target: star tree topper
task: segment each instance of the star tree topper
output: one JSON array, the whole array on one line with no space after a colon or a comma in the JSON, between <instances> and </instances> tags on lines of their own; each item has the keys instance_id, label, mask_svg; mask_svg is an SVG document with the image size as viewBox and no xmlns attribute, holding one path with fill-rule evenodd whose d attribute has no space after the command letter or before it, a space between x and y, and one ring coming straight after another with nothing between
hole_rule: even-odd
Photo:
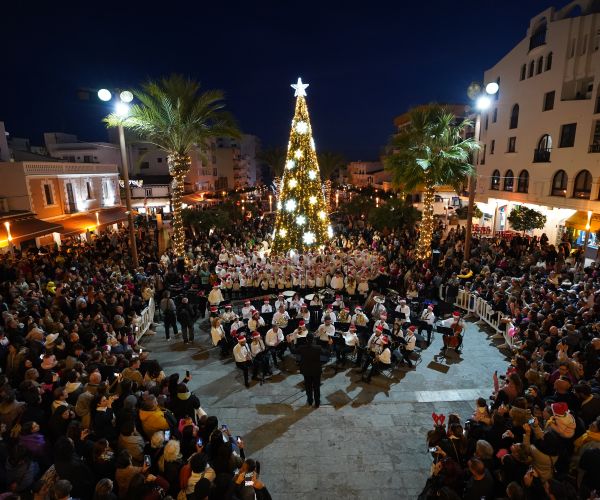
<instances>
[{"instance_id":1,"label":"star tree topper","mask_svg":"<svg viewBox=\"0 0 600 500\"><path fill-rule=\"evenodd\" d=\"M310 85L308 84L304 84L303 85L302 80L299 76L297 83L295 84L291 84L291 87L295 89L295 93L294 96L296 97L301 96L305 96L307 95L305 89Z\"/></svg>"}]
</instances>

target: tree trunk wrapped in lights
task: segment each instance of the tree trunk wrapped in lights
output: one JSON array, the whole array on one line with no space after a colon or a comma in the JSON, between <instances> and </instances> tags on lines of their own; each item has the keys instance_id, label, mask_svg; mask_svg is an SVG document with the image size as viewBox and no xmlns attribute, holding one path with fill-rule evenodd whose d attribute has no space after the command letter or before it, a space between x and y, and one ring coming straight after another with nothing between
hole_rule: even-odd
<instances>
[{"instance_id":1,"label":"tree trunk wrapped in lights","mask_svg":"<svg viewBox=\"0 0 600 500\"><path fill-rule=\"evenodd\" d=\"M173 210L172 218L173 240L173 247L177 255L183 255L185 250L185 233L183 225L182 215L181 211L182 199L184 192L184 185L186 176L191 166L191 159L188 155L173 154L168 156L169 173L173 178L173 186L171 198Z\"/></svg>"},{"instance_id":2,"label":"tree trunk wrapped in lights","mask_svg":"<svg viewBox=\"0 0 600 500\"><path fill-rule=\"evenodd\" d=\"M432 253L431 246L432 236L434 228L434 210L435 190L434 186L430 183L425 185L423 193L423 210L419 233L419 237L416 249L416 255L417 259L422 261L430 258Z\"/></svg>"},{"instance_id":3,"label":"tree trunk wrapped in lights","mask_svg":"<svg viewBox=\"0 0 600 500\"><path fill-rule=\"evenodd\" d=\"M280 184L274 235L273 252L286 252L291 249L302 251L322 247L333 235L321 182L319 168L305 96L307 84L303 84L299 77L297 84L291 85L295 89L296 103L288 147L284 172Z\"/></svg>"}]
</instances>

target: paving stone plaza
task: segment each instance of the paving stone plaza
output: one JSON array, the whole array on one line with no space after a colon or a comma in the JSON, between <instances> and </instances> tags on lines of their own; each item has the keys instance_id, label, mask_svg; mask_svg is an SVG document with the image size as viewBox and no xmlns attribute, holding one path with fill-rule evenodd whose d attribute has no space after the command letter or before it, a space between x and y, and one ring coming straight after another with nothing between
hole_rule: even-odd
<instances>
[{"instance_id":1,"label":"paving stone plaza","mask_svg":"<svg viewBox=\"0 0 600 500\"><path fill-rule=\"evenodd\" d=\"M179 338L166 343L161 325L154 336L146 336L141 343L158 359L166 373L191 371L193 377L190 386L209 415L215 415L237 435L245 439L247 456L261 461L262 476L274 499L403 499L417 498L428 476L431 460L426 448L425 435L432 426L431 412L457 413L464 418L471 414L477 397L492 394L491 373L506 369L506 360L488 333L477 323L467 323L463 354L440 358L441 336L437 335L429 348L423 351L421 361L414 371L398 368L390 378L376 374L370 384L362 383L359 370L347 368L336 373L332 364L324 369L321 391L321 408L307 407L301 376L289 354L271 379L263 385L253 380L249 389L244 388L242 373L231 359L219 360L219 349L214 349L209 340L207 320L196 323L196 340L193 347L185 347Z\"/></svg>"}]
</instances>

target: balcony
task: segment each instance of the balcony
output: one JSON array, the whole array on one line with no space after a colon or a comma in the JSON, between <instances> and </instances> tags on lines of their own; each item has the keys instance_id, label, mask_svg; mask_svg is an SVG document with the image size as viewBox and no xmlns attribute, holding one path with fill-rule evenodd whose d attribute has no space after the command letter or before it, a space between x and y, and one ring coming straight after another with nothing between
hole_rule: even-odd
<instances>
[{"instance_id":1,"label":"balcony","mask_svg":"<svg viewBox=\"0 0 600 500\"><path fill-rule=\"evenodd\" d=\"M600 153L600 144L592 144L589 146L588 153Z\"/></svg>"},{"instance_id":2,"label":"balcony","mask_svg":"<svg viewBox=\"0 0 600 500\"><path fill-rule=\"evenodd\" d=\"M551 150L551 148L542 148L540 149L535 149L534 152L533 162L536 163L543 163L550 162Z\"/></svg>"}]
</instances>

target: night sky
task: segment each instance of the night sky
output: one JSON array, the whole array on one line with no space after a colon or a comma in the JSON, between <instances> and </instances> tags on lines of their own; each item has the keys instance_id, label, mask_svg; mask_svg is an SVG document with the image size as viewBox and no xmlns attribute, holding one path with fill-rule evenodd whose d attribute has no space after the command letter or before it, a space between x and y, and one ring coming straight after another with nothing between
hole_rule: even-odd
<instances>
[{"instance_id":1,"label":"night sky","mask_svg":"<svg viewBox=\"0 0 600 500\"><path fill-rule=\"evenodd\" d=\"M110 110L92 94L87 102L78 98L78 89L109 87L131 88L147 79L177 72L199 79L205 88L219 88L226 91L228 107L237 118L244 132L256 134L266 146L286 146L295 97L290 86L300 75L308 84L308 102L317 149L340 152L349 160L375 159L393 131L393 118L414 105L427 102L467 102L466 88L525 36L530 18L549 6L563 7L567 1L532 0L432 1L427 2L385 1L238 1L98 2L83 1L74 5L63 2L14 2L3 6L2 38L4 47L0 56L0 119L13 136L31 138L33 144L41 144L43 131L75 132L82 140L106 140L107 136L100 119Z\"/></svg>"}]
</instances>

